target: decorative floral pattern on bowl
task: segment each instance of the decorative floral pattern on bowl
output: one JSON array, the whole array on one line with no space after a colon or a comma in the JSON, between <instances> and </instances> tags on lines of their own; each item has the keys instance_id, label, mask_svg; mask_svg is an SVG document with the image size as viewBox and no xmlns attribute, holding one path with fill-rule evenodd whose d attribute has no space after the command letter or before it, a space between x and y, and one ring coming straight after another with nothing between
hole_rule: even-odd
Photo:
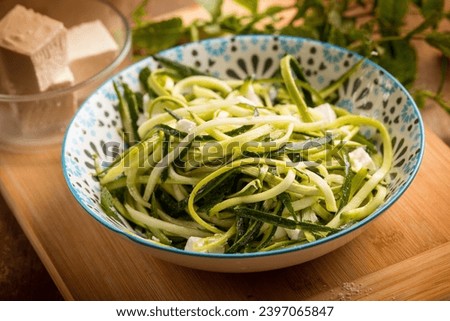
<instances>
[{"instance_id":1,"label":"decorative floral pattern on bowl","mask_svg":"<svg viewBox=\"0 0 450 321\"><path fill-rule=\"evenodd\" d=\"M117 129L121 127L117 106L118 102L112 84L113 79L125 80L134 90L141 90L138 79L139 71L145 67L155 68L159 65L150 57L129 67L101 86L81 107L67 130L62 153L63 171L70 190L87 212L105 226L151 248L154 254L170 261L197 268L222 271L252 271L272 269L300 263L326 253L346 243L359 233L353 233L382 213L402 195L412 181L420 166L424 147L424 131L420 114L412 98L398 81L371 61L365 61L360 68L340 89L338 105L354 113L376 118L386 125L392 138L394 158L390 175L391 181L386 202L366 219L332 236L307 244L291 248L276 250L270 253L220 254L191 253L158 245L140 236L125 223L110 218L100 209L99 184L93 175L94 169L93 155L98 155L101 161L108 162L125 147ZM280 59L286 54L291 54L300 62L310 83L317 88L322 88L337 79L362 57L333 45L295 37L250 35L213 39L188 44L164 51L161 55L199 69L221 78L244 78L249 75L257 77L270 77L278 71ZM259 259L278 254L285 258L276 263L265 263ZM232 264L224 263L223 258L238 259L240 263L234 269ZM295 252L317 248L315 254L309 253L304 257ZM209 261L207 268L200 259L218 259L221 263ZM363 133L371 136L377 134L368 129L363 129ZM246 258L254 263L246 265ZM176 257L183 254L185 259Z\"/></svg>"}]
</instances>

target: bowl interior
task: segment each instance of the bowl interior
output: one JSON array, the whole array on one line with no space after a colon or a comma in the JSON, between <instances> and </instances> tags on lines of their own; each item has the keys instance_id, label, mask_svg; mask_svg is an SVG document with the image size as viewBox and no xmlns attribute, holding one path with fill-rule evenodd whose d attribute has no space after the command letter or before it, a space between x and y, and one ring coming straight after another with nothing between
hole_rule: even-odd
<instances>
[{"instance_id":1,"label":"bowl interior","mask_svg":"<svg viewBox=\"0 0 450 321\"><path fill-rule=\"evenodd\" d=\"M239 37L213 39L181 46L164 51L162 55L210 73L215 76L223 78L244 78L249 75L260 77L270 77L277 71L280 59L287 53L293 55L299 60L310 83L317 88L322 88L337 78L362 57L341 48L311 40L281 36L237 36ZM392 76L370 61L365 61L362 66L344 85L340 90L340 99L337 105L345 108L354 113L373 117L383 122L389 130L392 140L394 155L393 166L390 172L391 181L387 198L384 204L369 217L352 226L329 237L305 245L273 251L269 255L289 252L328 242L356 230L370 221L384 211L406 190L417 172L422 158L424 139L422 120L415 104L407 92ZM117 108L117 99L112 86L112 79L104 84L84 103L67 130L62 153L63 170L70 189L81 205L96 219L109 228L125 235L133 240L151 247L188 255L185 251L156 246L127 228L121 223L104 214L99 204L100 184L91 176L94 167L92 155L97 153L106 164L116 151L125 148L117 130L121 125ZM138 72L144 67L156 68L158 64L150 57L129 67L114 77L126 82L135 90L139 90ZM268 255L267 253L229 254L243 258ZM197 256L226 257L227 254L196 254ZM377 135L368 129L363 129L366 135Z\"/></svg>"}]
</instances>

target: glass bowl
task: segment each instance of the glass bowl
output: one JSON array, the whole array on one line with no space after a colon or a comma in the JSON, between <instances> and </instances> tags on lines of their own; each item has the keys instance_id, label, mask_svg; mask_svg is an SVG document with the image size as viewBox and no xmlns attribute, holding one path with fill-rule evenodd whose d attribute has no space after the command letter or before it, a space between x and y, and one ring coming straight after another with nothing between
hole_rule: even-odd
<instances>
[{"instance_id":1,"label":"glass bowl","mask_svg":"<svg viewBox=\"0 0 450 321\"><path fill-rule=\"evenodd\" d=\"M59 146L65 129L78 107L90 94L97 87L130 62L131 32L127 19L121 12L107 2L98 0L69 0L59 1L37 0L22 0L18 1L2 0L0 4L0 20L17 4L59 21L68 29L83 23L98 20L104 25L117 44L116 53L104 59L96 70L76 79L72 86L36 93L14 94L8 93L4 90L0 91L0 148L16 151L37 151L36 146L43 147Z\"/></svg>"}]
</instances>

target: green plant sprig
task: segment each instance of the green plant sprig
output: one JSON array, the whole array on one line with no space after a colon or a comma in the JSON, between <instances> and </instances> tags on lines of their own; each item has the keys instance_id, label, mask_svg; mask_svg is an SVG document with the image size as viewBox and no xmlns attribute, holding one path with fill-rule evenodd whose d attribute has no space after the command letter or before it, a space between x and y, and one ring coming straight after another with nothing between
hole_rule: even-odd
<instances>
[{"instance_id":1,"label":"green plant sprig","mask_svg":"<svg viewBox=\"0 0 450 321\"><path fill-rule=\"evenodd\" d=\"M150 55L178 44L202 39L227 35L252 34L274 34L298 36L328 42L351 50L368 57L391 73L411 92L420 108L424 107L427 99L430 99L450 113L450 102L445 100L443 91L450 52L450 31L440 31L439 25L445 20L450 20L450 11L444 12L444 0L343 0L337 1L301 0L282 6L276 4L260 11L258 0L232 0L247 10L245 14L239 15L223 13L223 0L195 0L210 13L206 19L198 19L188 24L184 24L180 16L157 22L145 19L147 0L143 0L133 12L133 52L136 59ZM435 92L428 89L415 88L414 83L417 76L417 53L412 43L413 40L423 41L430 46L435 48L442 53L441 62L442 66L439 85ZM418 11L422 21L417 27L406 29L406 15L412 9ZM289 20L283 19L288 11L293 17Z\"/></svg>"}]
</instances>

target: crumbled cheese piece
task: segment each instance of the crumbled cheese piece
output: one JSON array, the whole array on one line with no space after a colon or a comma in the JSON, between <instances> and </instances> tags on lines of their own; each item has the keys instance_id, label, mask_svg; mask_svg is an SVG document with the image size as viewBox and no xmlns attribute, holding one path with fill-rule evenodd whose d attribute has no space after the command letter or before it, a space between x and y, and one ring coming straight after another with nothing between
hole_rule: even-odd
<instances>
[{"instance_id":1,"label":"crumbled cheese piece","mask_svg":"<svg viewBox=\"0 0 450 321\"><path fill-rule=\"evenodd\" d=\"M376 167L372 159L369 154L365 151L363 147L359 147L349 153L349 156L352 169L357 172L358 171L363 167L368 169L373 172L376 168Z\"/></svg>"},{"instance_id":2,"label":"crumbled cheese piece","mask_svg":"<svg viewBox=\"0 0 450 321\"><path fill-rule=\"evenodd\" d=\"M188 251L198 252L203 253L224 253L224 246L211 247L203 250L199 250L199 248L203 247L205 244L205 238L203 238L191 236L192 237L189 237L185 246L185 250Z\"/></svg>"},{"instance_id":3,"label":"crumbled cheese piece","mask_svg":"<svg viewBox=\"0 0 450 321\"><path fill-rule=\"evenodd\" d=\"M177 121L177 123L176 128L181 131L184 132L188 133L196 127L196 123L192 121L185 119L181 119Z\"/></svg>"},{"instance_id":4,"label":"crumbled cheese piece","mask_svg":"<svg viewBox=\"0 0 450 321\"><path fill-rule=\"evenodd\" d=\"M19 94L43 92L55 86L59 86L58 82L61 71L66 67L68 62L67 53L67 31L62 23L53 19L26 8L21 5L16 5L12 10L7 13L0 22L0 55L2 58L5 71L11 85L11 93Z\"/></svg>"},{"instance_id":5,"label":"crumbled cheese piece","mask_svg":"<svg viewBox=\"0 0 450 321\"><path fill-rule=\"evenodd\" d=\"M272 85L269 90L269 97L272 103L273 102L274 102L278 94L277 88L276 90Z\"/></svg>"},{"instance_id":6,"label":"crumbled cheese piece","mask_svg":"<svg viewBox=\"0 0 450 321\"><path fill-rule=\"evenodd\" d=\"M294 240L298 240L304 237L304 234L302 230L297 228L298 229L285 229L287 236L288 234L289 239ZM287 218L293 220L295 219L291 216L290 216Z\"/></svg>"},{"instance_id":7,"label":"crumbled cheese piece","mask_svg":"<svg viewBox=\"0 0 450 321\"><path fill-rule=\"evenodd\" d=\"M100 71L108 65L113 60L117 53L118 49L117 44L109 32L100 20L93 21L80 24L69 29L67 37L68 55L71 70L74 74L76 82L82 81L92 76Z\"/></svg>"},{"instance_id":8,"label":"crumbled cheese piece","mask_svg":"<svg viewBox=\"0 0 450 321\"><path fill-rule=\"evenodd\" d=\"M287 236L288 234L289 239L294 240L300 240L298 239L303 238L304 234L300 229L285 229Z\"/></svg>"},{"instance_id":9,"label":"crumbled cheese piece","mask_svg":"<svg viewBox=\"0 0 450 321\"><path fill-rule=\"evenodd\" d=\"M310 208L309 208L302 211L302 221L310 222L313 223L317 223L319 220L315 212Z\"/></svg>"},{"instance_id":10,"label":"crumbled cheese piece","mask_svg":"<svg viewBox=\"0 0 450 321\"><path fill-rule=\"evenodd\" d=\"M330 122L335 121L337 117L336 114L329 103L325 103L313 108L309 108L310 111L317 120L321 120L323 121Z\"/></svg>"},{"instance_id":11,"label":"crumbled cheese piece","mask_svg":"<svg viewBox=\"0 0 450 321\"><path fill-rule=\"evenodd\" d=\"M281 227L277 227L277 228L272 238L274 239L272 240L279 240L285 237L287 234L285 229Z\"/></svg>"}]
</instances>

